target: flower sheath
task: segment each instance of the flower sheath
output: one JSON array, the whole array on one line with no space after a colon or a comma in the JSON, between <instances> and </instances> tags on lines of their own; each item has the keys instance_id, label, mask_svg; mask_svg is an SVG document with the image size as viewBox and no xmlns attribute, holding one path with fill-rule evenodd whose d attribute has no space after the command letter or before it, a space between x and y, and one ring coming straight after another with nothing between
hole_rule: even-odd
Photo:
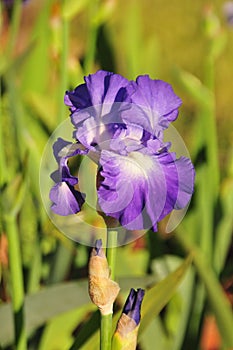
<instances>
[{"instance_id":1,"label":"flower sheath","mask_svg":"<svg viewBox=\"0 0 233 350\"><path fill-rule=\"evenodd\" d=\"M113 304L120 290L119 285L115 281L111 280L110 275L110 271L106 257L104 252L102 248L102 240L97 240L94 248L93 248L89 262L89 272L88 276L89 286L89 294L92 301L99 309L102 315L107 315L113 313Z\"/></svg>"}]
</instances>

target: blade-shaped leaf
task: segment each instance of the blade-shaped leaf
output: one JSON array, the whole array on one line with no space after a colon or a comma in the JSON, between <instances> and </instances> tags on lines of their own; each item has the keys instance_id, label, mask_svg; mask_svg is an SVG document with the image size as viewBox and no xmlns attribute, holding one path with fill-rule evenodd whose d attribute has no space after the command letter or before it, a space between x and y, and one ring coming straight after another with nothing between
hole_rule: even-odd
<instances>
[{"instance_id":1,"label":"blade-shaped leaf","mask_svg":"<svg viewBox=\"0 0 233 350\"><path fill-rule=\"evenodd\" d=\"M213 100L213 96L211 92L207 87L203 85L201 81L195 76L188 72L182 70L176 67L175 69L174 67L174 74L175 78L177 81L185 90L201 107L205 107L210 108L212 107Z\"/></svg>"},{"instance_id":2,"label":"blade-shaped leaf","mask_svg":"<svg viewBox=\"0 0 233 350\"><path fill-rule=\"evenodd\" d=\"M146 292L142 305L142 312L141 310L142 318L141 323L139 331L139 338L140 335L151 321L157 316L162 309L168 302L176 290L183 278L192 260L190 256L174 271L170 274L164 279Z\"/></svg>"}]
</instances>

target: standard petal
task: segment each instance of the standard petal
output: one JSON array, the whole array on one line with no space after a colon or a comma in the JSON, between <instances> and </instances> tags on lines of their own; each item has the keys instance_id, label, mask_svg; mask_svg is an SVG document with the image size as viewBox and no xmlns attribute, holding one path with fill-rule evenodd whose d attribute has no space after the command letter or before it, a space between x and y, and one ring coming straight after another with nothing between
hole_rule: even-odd
<instances>
[{"instance_id":1,"label":"standard petal","mask_svg":"<svg viewBox=\"0 0 233 350\"><path fill-rule=\"evenodd\" d=\"M129 84L128 80L121 76L107 71L100 70L95 73L89 75L84 78L86 84L81 84L72 91L67 91L64 100L65 104L70 107L71 115L71 120L76 128L87 119L91 116L95 118L97 123L99 123L103 117L108 115L107 119L104 124L111 123L108 119L116 119L112 122L118 122L119 117L120 102L128 102L127 98L128 94L125 87ZM118 105L117 107L112 105Z\"/></svg>"},{"instance_id":2,"label":"standard petal","mask_svg":"<svg viewBox=\"0 0 233 350\"><path fill-rule=\"evenodd\" d=\"M52 211L57 214L63 216L65 216L78 213L81 209L81 207L84 202L84 195L80 193L80 192L74 189L74 187L65 182L61 182L57 184L51 189L50 194L50 196L49 194L50 199L53 203L51 207Z\"/></svg>"},{"instance_id":3,"label":"standard petal","mask_svg":"<svg viewBox=\"0 0 233 350\"><path fill-rule=\"evenodd\" d=\"M85 83L79 86L70 92L66 92L65 99L65 103L70 107L71 115L71 120L76 129L74 136L77 140L88 148L93 150L93 146L99 145L101 149L100 143L107 141L111 139L116 129L123 126L121 115L123 111L128 110L131 106L126 88L129 83L129 81L120 75L105 71L100 70L95 73L84 77Z\"/></svg>"},{"instance_id":4,"label":"standard petal","mask_svg":"<svg viewBox=\"0 0 233 350\"><path fill-rule=\"evenodd\" d=\"M91 97L92 106L105 104L111 106L112 103L125 101L126 93L126 89L124 88L128 85L129 81L120 75L110 72L99 70L95 74L89 75L85 78L86 85L88 90ZM109 109L108 113L111 110Z\"/></svg>"},{"instance_id":5,"label":"standard petal","mask_svg":"<svg viewBox=\"0 0 233 350\"><path fill-rule=\"evenodd\" d=\"M68 106L70 107L71 112L75 111L76 109L81 110L79 109L84 109L89 107L92 105L91 98L91 97L87 88L86 84L82 84L78 86L72 91L66 91L66 93L64 99L64 103Z\"/></svg>"},{"instance_id":6,"label":"standard petal","mask_svg":"<svg viewBox=\"0 0 233 350\"><path fill-rule=\"evenodd\" d=\"M150 79L148 75L144 75L137 78L136 82L132 82L127 86L127 90L131 99L133 106L130 111L122 115L123 120L127 123L134 123L143 127L148 132L156 136L158 136L159 131L166 129L170 123L176 119L178 115L178 109L182 102L181 100L174 92L171 85L163 81Z\"/></svg>"}]
</instances>

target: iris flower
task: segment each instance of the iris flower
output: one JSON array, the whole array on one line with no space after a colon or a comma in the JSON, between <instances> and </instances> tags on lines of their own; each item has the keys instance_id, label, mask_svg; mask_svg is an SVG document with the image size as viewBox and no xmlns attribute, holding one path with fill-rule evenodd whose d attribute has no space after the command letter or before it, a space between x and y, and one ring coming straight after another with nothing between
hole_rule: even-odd
<instances>
[{"instance_id":1,"label":"iris flower","mask_svg":"<svg viewBox=\"0 0 233 350\"><path fill-rule=\"evenodd\" d=\"M140 76L134 81L129 81L119 75L104 71L99 71L84 78L84 84L80 85L73 90L66 92L64 102L70 109L70 116L74 129L73 137L76 141L72 144L58 138L54 146L54 154L58 164L58 170L51 176L57 184L51 189L50 196L52 203L52 210L59 215L68 215L80 212L86 196L80 192L77 186L79 179L71 175L69 168L69 158L79 154L88 156L98 164L97 184L98 207L106 215L118 220L119 224L130 230L150 228L157 232L157 223L174 209L184 208L189 202L193 193L194 179L194 168L190 159L185 157L176 158L176 154L169 151L172 144L164 142L164 130L177 118L181 100L174 92L170 84L160 80L153 80L147 75Z\"/></svg>"},{"instance_id":2,"label":"iris flower","mask_svg":"<svg viewBox=\"0 0 233 350\"><path fill-rule=\"evenodd\" d=\"M144 290L140 289L137 290L131 289L128 297L126 301L120 318L118 322L116 330L113 337L113 349L122 349L127 350L136 349L137 341L137 335L141 317L140 312L143 299L145 293Z\"/></svg>"}]
</instances>

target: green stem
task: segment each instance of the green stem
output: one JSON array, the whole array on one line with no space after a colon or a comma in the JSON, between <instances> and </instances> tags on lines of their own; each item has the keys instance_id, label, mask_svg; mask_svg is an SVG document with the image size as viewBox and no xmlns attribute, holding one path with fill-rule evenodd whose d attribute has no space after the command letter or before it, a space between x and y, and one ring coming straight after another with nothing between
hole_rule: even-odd
<instances>
[{"instance_id":1,"label":"green stem","mask_svg":"<svg viewBox=\"0 0 233 350\"><path fill-rule=\"evenodd\" d=\"M1 114L0 123L0 150L1 148L0 157L0 166L1 170L0 175L0 188L8 178L8 172L6 158L5 153L5 149L4 144L5 144L3 128L4 129L3 113L2 100L2 99L0 99L0 116ZM1 86L0 88L0 94L1 92ZM5 118L4 119L5 121Z\"/></svg>"},{"instance_id":2,"label":"green stem","mask_svg":"<svg viewBox=\"0 0 233 350\"><path fill-rule=\"evenodd\" d=\"M18 31L20 23L21 16L22 6L21 0L15 0L14 3L13 12L12 16L11 25L10 36L8 41L8 45L6 49L6 57L9 61L12 59L13 53L17 39Z\"/></svg>"},{"instance_id":3,"label":"green stem","mask_svg":"<svg viewBox=\"0 0 233 350\"><path fill-rule=\"evenodd\" d=\"M17 228L16 218L12 215L5 216L6 231L8 240L9 252L9 263L11 275L12 306L13 308L14 319L15 341L15 350L27 350L27 342L25 325L24 310L24 295L23 278L21 256L20 249L19 236Z\"/></svg>"},{"instance_id":4,"label":"green stem","mask_svg":"<svg viewBox=\"0 0 233 350\"><path fill-rule=\"evenodd\" d=\"M115 280L115 272L116 258L117 240L118 234L117 230L108 229L107 236L107 243L106 254L108 262L111 272L111 279L114 280Z\"/></svg>"},{"instance_id":5,"label":"green stem","mask_svg":"<svg viewBox=\"0 0 233 350\"><path fill-rule=\"evenodd\" d=\"M101 320L100 335L101 333L100 342L100 349L103 350L111 350L111 346L112 330L112 314L108 314L110 315L101 315Z\"/></svg>"},{"instance_id":6,"label":"green stem","mask_svg":"<svg viewBox=\"0 0 233 350\"><path fill-rule=\"evenodd\" d=\"M90 23L89 34L87 46L87 50L85 59L84 64L84 70L85 74L89 73L93 67L94 62L95 58L96 48L97 35L98 31L98 25L93 20L95 17L98 11L99 5L99 0L94 0L94 1L90 3L90 9L89 13Z\"/></svg>"},{"instance_id":7,"label":"green stem","mask_svg":"<svg viewBox=\"0 0 233 350\"><path fill-rule=\"evenodd\" d=\"M108 229L107 234L107 241L106 254L108 262L109 267L111 272L111 279L114 280L115 278L116 253L117 247L117 239L118 233L116 229ZM109 315L101 315L100 339L100 350L111 350L112 328L112 314L107 314Z\"/></svg>"},{"instance_id":8,"label":"green stem","mask_svg":"<svg viewBox=\"0 0 233 350\"><path fill-rule=\"evenodd\" d=\"M60 85L58 105L59 106L58 115L58 121L61 123L64 119L65 112L64 97L65 91L67 88L68 77L67 76L67 63L68 59L69 41L69 23L68 19L64 16L62 18L62 36L61 41L62 39L61 52L61 56L60 77ZM63 0L63 6L64 8L66 4L66 0Z\"/></svg>"}]
</instances>

